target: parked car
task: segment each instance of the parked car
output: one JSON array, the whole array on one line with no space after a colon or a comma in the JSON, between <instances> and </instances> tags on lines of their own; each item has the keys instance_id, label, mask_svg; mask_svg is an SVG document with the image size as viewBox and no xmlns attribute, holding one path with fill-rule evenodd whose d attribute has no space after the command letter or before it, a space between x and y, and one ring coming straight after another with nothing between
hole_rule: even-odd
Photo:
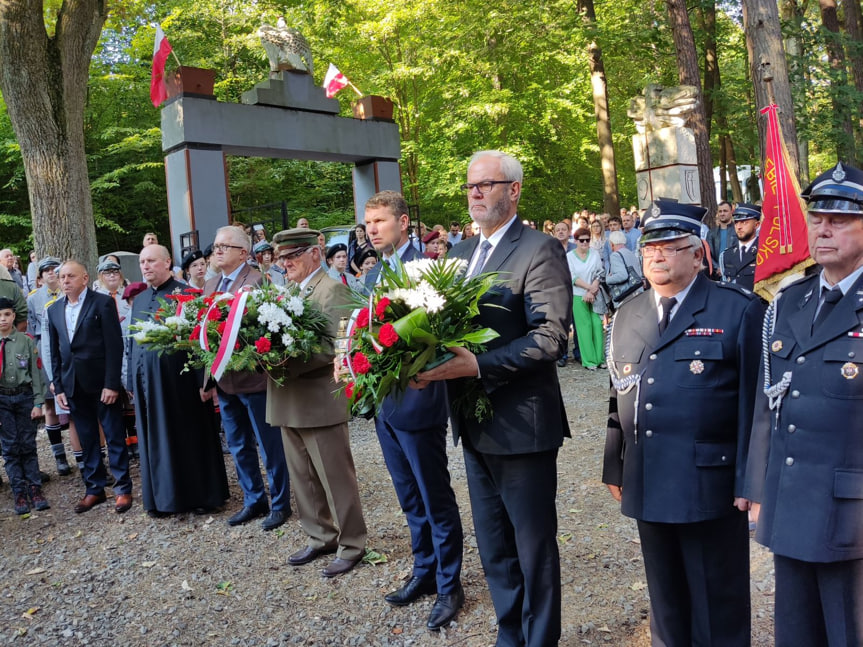
<instances>
[{"instance_id":1,"label":"parked car","mask_svg":"<svg viewBox=\"0 0 863 647\"><path fill-rule=\"evenodd\" d=\"M335 244L341 243L347 246L349 239L349 234L356 225L339 225L322 228L320 231L325 235L327 248Z\"/></svg>"}]
</instances>

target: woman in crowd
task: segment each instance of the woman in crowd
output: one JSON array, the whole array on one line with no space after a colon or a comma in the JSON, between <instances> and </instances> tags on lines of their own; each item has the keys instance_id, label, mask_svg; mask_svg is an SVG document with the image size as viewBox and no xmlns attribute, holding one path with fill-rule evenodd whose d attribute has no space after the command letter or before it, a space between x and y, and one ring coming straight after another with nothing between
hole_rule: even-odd
<instances>
[{"instance_id":1,"label":"woman in crowd","mask_svg":"<svg viewBox=\"0 0 863 647\"><path fill-rule=\"evenodd\" d=\"M567 257L573 288L573 322L578 340L582 365L589 370L595 370L604 365L603 325L600 315L594 312L594 304L600 292L600 282L603 272L601 257L590 245L590 231L586 228L580 227L575 231L576 249L567 253Z\"/></svg>"},{"instance_id":2,"label":"woman in crowd","mask_svg":"<svg viewBox=\"0 0 863 647\"><path fill-rule=\"evenodd\" d=\"M445 258L448 250L446 235L441 235L440 231L433 230L422 239L425 246L425 250L424 255L429 258L434 259Z\"/></svg>"},{"instance_id":3,"label":"woman in crowd","mask_svg":"<svg viewBox=\"0 0 863 647\"><path fill-rule=\"evenodd\" d=\"M258 266L259 270L265 279L277 285L281 286L285 285L285 277L283 269L274 263L274 248L267 240L255 242L252 251Z\"/></svg>"},{"instance_id":4,"label":"woman in crowd","mask_svg":"<svg viewBox=\"0 0 863 647\"><path fill-rule=\"evenodd\" d=\"M106 254L99 258L99 263L97 267L97 276L92 285L93 290L104 294L108 294L119 289L120 294L126 286L129 285L129 281L123 276L119 257L115 254ZM101 268L105 267L107 262L116 265L117 271L117 275L119 283L115 284L113 280L110 280L110 288L103 280L103 273ZM105 278L109 279L116 278L111 275L106 274Z\"/></svg>"},{"instance_id":5,"label":"woman in crowd","mask_svg":"<svg viewBox=\"0 0 863 647\"><path fill-rule=\"evenodd\" d=\"M622 231L615 231L610 233L608 238L611 249L609 260L609 269L606 275L606 282L611 289L620 286L624 291L628 287L635 284L642 279L642 273L641 264L636 253L626 247L626 237ZM632 292L612 301L615 307L619 306L622 301L643 291L643 287L637 287Z\"/></svg>"},{"instance_id":6,"label":"woman in crowd","mask_svg":"<svg viewBox=\"0 0 863 647\"><path fill-rule=\"evenodd\" d=\"M554 229L555 225L553 221L546 219L543 224L543 233L549 235L554 236Z\"/></svg>"},{"instance_id":7,"label":"woman in crowd","mask_svg":"<svg viewBox=\"0 0 863 647\"><path fill-rule=\"evenodd\" d=\"M373 247L367 237L365 225L360 223L350 232L347 253L349 259L349 265L352 273L355 275L359 274L361 270L359 259L360 254Z\"/></svg>"},{"instance_id":8,"label":"woman in crowd","mask_svg":"<svg viewBox=\"0 0 863 647\"><path fill-rule=\"evenodd\" d=\"M191 288L204 289L204 285L206 281L207 263L201 250L194 250L187 255L183 260L181 266L183 274L183 278Z\"/></svg>"},{"instance_id":9,"label":"woman in crowd","mask_svg":"<svg viewBox=\"0 0 863 647\"><path fill-rule=\"evenodd\" d=\"M608 266L608 257L610 253L610 248L604 228L600 220L596 219L591 223L589 228L591 236L590 248L599 253L603 263L603 267L607 272Z\"/></svg>"}]
</instances>

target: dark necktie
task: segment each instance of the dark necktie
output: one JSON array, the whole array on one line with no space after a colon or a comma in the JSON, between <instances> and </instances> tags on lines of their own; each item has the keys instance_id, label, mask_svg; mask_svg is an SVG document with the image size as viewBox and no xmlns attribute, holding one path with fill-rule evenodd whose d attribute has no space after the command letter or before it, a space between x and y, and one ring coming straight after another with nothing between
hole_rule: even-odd
<instances>
[{"instance_id":1,"label":"dark necktie","mask_svg":"<svg viewBox=\"0 0 863 647\"><path fill-rule=\"evenodd\" d=\"M677 303L676 297L660 297L660 304L662 308L662 318L659 323L659 332L661 336L664 333L668 326L671 318L671 311Z\"/></svg>"},{"instance_id":2,"label":"dark necktie","mask_svg":"<svg viewBox=\"0 0 863 647\"><path fill-rule=\"evenodd\" d=\"M5 361L5 345L9 338L5 337L0 340L0 379L2 379Z\"/></svg>"},{"instance_id":3,"label":"dark necktie","mask_svg":"<svg viewBox=\"0 0 863 647\"><path fill-rule=\"evenodd\" d=\"M229 277L225 276L221 280L218 291L221 292L226 292L229 285L230 285L231 281Z\"/></svg>"},{"instance_id":4,"label":"dark necktie","mask_svg":"<svg viewBox=\"0 0 863 647\"><path fill-rule=\"evenodd\" d=\"M488 240L484 240L480 246L480 254L468 278L475 276L481 272L487 260L487 258L492 247L492 245Z\"/></svg>"},{"instance_id":5,"label":"dark necktie","mask_svg":"<svg viewBox=\"0 0 863 647\"><path fill-rule=\"evenodd\" d=\"M836 303L843 297L842 290L835 286L833 289L822 288L822 301L820 309L814 321L812 329L813 333L817 330L820 325L823 324L835 307Z\"/></svg>"}]
</instances>

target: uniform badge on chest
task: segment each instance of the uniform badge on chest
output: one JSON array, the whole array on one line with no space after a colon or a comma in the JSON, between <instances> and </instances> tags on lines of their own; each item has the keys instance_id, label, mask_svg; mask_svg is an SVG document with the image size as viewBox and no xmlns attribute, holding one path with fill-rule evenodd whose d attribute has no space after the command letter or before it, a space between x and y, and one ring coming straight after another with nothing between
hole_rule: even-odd
<instances>
[{"instance_id":1,"label":"uniform badge on chest","mask_svg":"<svg viewBox=\"0 0 863 647\"><path fill-rule=\"evenodd\" d=\"M781 351L783 347L783 344L781 340L774 340L771 346L771 350L775 353Z\"/></svg>"},{"instance_id":2,"label":"uniform badge on chest","mask_svg":"<svg viewBox=\"0 0 863 647\"><path fill-rule=\"evenodd\" d=\"M859 370L858 366L852 362L846 362L841 368L841 373L844 378L848 380L854 379L858 376Z\"/></svg>"},{"instance_id":3,"label":"uniform badge on chest","mask_svg":"<svg viewBox=\"0 0 863 647\"><path fill-rule=\"evenodd\" d=\"M625 364L622 369L623 374L626 375L630 374L632 370L632 364Z\"/></svg>"},{"instance_id":4,"label":"uniform badge on chest","mask_svg":"<svg viewBox=\"0 0 863 647\"><path fill-rule=\"evenodd\" d=\"M700 360L696 359L691 362L689 366L689 369L691 373L696 375L701 374L704 370L704 363Z\"/></svg>"}]
</instances>

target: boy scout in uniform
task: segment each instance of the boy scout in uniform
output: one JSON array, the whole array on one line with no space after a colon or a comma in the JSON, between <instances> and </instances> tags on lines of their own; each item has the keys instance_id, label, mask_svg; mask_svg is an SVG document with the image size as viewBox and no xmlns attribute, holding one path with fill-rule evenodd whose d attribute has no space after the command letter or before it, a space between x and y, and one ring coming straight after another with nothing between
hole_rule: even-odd
<instances>
[{"instance_id":1,"label":"boy scout in uniform","mask_svg":"<svg viewBox=\"0 0 863 647\"><path fill-rule=\"evenodd\" d=\"M40 371L40 363L34 342L29 336L15 329L15 303L8 298L0 297L0 442L7 472L15 502L15 512L20 515L29 513L31 503L36 510L44 510L50 507L41 491L41 480L37 457L35 420L41 417L44 400L44 386Z\"/></svg>"}]
</instances>

